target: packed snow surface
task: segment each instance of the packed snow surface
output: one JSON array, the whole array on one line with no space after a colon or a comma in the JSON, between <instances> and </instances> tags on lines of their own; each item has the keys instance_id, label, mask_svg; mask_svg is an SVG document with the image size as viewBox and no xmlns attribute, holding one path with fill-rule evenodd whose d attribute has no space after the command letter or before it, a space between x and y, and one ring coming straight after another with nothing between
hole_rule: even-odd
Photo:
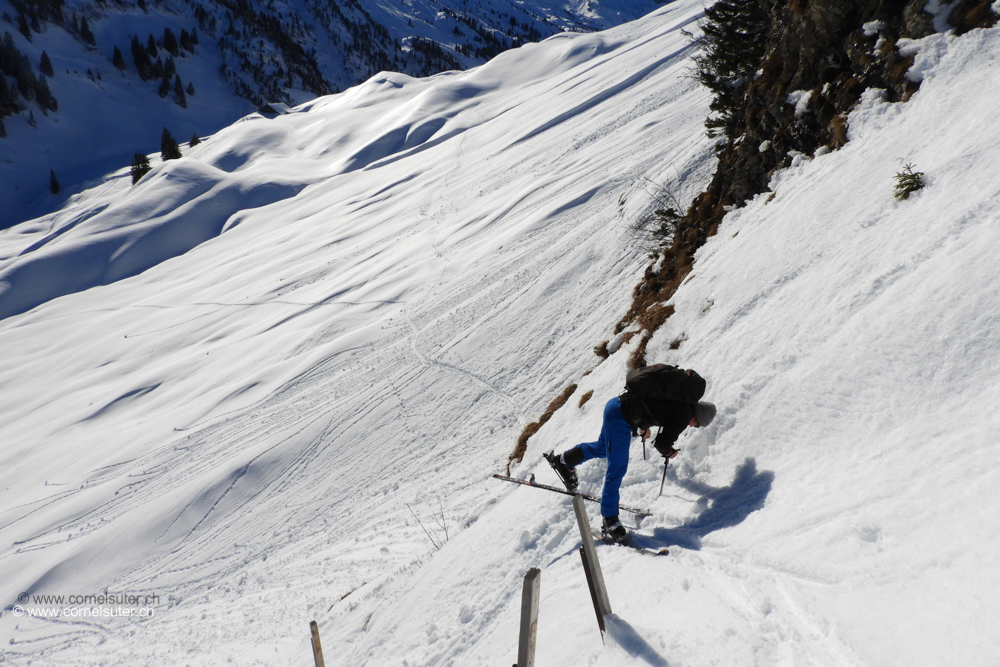
<instances>
[{"instance_id":1,"label":"packed snow surface","mask_svg":"<svg viewBox=\"0 0 1000 667\"><path fill-rule=\"evenodd\" d=\"M496 481L518 434L568 383L579 388L532 440L514 475L556 482L540 453L597 438L604 403L620 392L632 338L601 364L590 349L613 334L645 262L623 228L649 205L649 182L672 181L685 201L705 186L714 164L702 126L709 98L690 77L689 38L701 4L678 1L639 21L596 35L564 35L503 54L480 69L417 80L389 73L276 118L237 123L131 186L125 172L76 197L61 211L0 233L0 413L4 417L0 455L0 656L9 664L312 665L307 622L318 621L328 665L507 665L515 661L522 578L531 567L542 568L537 665L990 665L1000 653L998 549L1000 288L994 250L1000 240L999 128L993 100L1000 29L916 41L923 86L907 104L889 104L871 90L851 116L848 146L778 173L769 192L729 214L673 300L677 312L653 337L646 357L701 371L720 413L711 427L684 434L660 497L661 464L634 443L621 501L653 511L636 529L672 554L657 559L607 545L597 547L614 612L602 643L577 552L580 542L568 497ZM41 602L37 595L140 595L152 617L86 616L79 610L100 605ZM911 162L928 184L903 202L893 199L893 176ZM583 488L599 494L604 466L594 461L580 468Z\"/></svg>"}]
</instances>

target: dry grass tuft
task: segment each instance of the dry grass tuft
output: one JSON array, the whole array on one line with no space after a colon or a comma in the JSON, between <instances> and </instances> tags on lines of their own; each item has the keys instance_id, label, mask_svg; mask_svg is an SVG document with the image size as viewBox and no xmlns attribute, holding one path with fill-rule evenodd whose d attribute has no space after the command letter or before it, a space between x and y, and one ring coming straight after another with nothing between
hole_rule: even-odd
<instances>
[{"instance_id":1,"label":"dry grass tuft","mask_svg":"<svg viewBox=\"0 0 1000 667\"><path fill-rule=\"evenodd\" d=\"M638 318L638 322L647 330L652 332L656 330L670 317L674 314L675 310L674 305L666 305L658 304L646 310L646 312Z\"/></svg>"},{"instance_id":2,"label":"dry grass tuft","mask_svg":"<svg viewBox=\"0 0 1000 667\"><path fill-rule=\"evenodd\" d=\"M846 145L848 138L847 134L848 130L848 122L846 117L842 114L838 114L831 119L830 124L832 138L830 142L829 147L834 150L838 149Z\"/></svg>"},{"instance_id":3,"label":"dry grass tuft","mask_svg":"<svg viewBox=\"0 0 1000 667\"><path fill-rule=\"evenodd\" d=\"M956 28L956 34L960 35L976 28L987 28L995 26L1000 18L992 9L992 3L988 1L965 0L956 5L951 11L948 17L948 22Z\"/></svg>"},{"instance_id":4,"label":"dry grass tuft","mask_svg":"<svg viewBox=\"0 0 1000 667\"><path fill-rule=\"evenodd\" d=\"M515 460L522 461L527 448L528 441L553 415L555 411L562 407L577 388L577 384L572 384L565 388L561 395L551 402L538 421L529 423L524 429L520 435L514 450L509 456L508 460L507 471L508 477L510 474L510 465Z\"/></svg>"},{"instance_id":5,"label":"dry grass tuft","mask_svg":"<svg viewBox=\"0 0 1000 667\"><path fill-rule=\"evenodd\" d=\"M639 343L629 356L628 367L632 369L645 367L646 363L645 353L647 345L651 337L668 318L674 314L675 310L673 306L657 303L648 307L637 316L636 321L641 327L642 337Z\"/></svg>"},{"instance_id":6,"label":"dry grass tuft","mask_svg":"<svg viewBox=\"0 0 1000 667\"><path fill-rule=\"evenodd\" d=\"M580 399L578 407L582 408L592 397L594 392L591 390L582 395Z\"/></svg>"},{"instance_id":7,"label":"dry grass tuft","mask_svg":"<svg viewBox=\"0 0 1000 667\"><path fill-rule=\"evenodd\" d=\"M903 59L901 59L888 69L886 76L886 81L894 87L905 89L908 82L906 76L915 61L915 54Z\"/></svg>"},{"instance_id":8,"label":"dry grass tuft","mask_svg":"<svg viewBox=\"0 0 1000 667\"><path fill-rule=\"evenodd\" d=\"M645 353L648 342L651 336L650 334L645 334L640 342L633 351L629 357L628 362L628 369L634 369L643 368L647 365Z\"/></svg>"}]
</instances>

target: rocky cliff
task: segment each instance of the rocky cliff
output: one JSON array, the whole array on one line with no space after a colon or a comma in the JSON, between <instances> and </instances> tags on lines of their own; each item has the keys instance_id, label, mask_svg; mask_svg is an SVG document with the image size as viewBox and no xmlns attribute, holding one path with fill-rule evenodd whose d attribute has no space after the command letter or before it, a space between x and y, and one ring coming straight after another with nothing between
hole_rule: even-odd
<instances>
[{"instance_id":1,"label":"rocky cliff","mask_svg":"<svg viewBox=\"0 0 1000 667\"><path fill-rule=\"evenodd\" d=\"M760 61L743 63L748 75L729 84L717 98L731 99L725 122L715 121L714 128L722 128L718 149L719 165L707 189L694 200L686 214L678 220L672 242L646 271L643 280L635 287L631 309L617 326L616 333L629 329L644 336L630 362L637 367L645 364L645 342L673 310L663 306L691 270L695 251L715 232L726 211L767 190L773 172L789 166L797 156L810 156L841 147L847 140L847 115L867 89L881 89L889 102L905 102L920 85L906 76L915 59L900 52L901 40L921 38L937 31L953 30L958 34L995 24L998 18L987 1L964 0L947 6L924 0L738 0L724 3L735 13L750 8L752 18L737 30L742 36L757 31L764 42L739 53L753 53Z\"/></svg>"}]
</instances>

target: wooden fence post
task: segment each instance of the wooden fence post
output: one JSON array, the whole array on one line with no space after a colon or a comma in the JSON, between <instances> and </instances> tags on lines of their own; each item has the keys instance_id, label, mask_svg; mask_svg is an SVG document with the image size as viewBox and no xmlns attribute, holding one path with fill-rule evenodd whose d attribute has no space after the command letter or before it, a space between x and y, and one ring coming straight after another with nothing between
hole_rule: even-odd
<instances>
[{"instance_id":1,"label":"wooden fence post","mask_svg":"<svg viewBox=\"0 0 1000 667\"><path fill-rule=\"evenodd\" d=\"M518 657L517 667L534 667L534 658L536 643L538 611L539 607L540 569L532 567L524 577L522 593L521 618L519 638Z\"/></svg>"},{"instance_id":2,"label":"wooden fence post","mask_svg":"<svg viewBox=\"0 0 1000 667\"><path fill-rule=\"evenodd\" d=\"M582 546L579 551L585 572L587 581L599 627L602 634L602 639L606 628L603 615L601 613L600 607L598 602L598 598L590 568L587 558L586 552Z\"/></svg>"},{"instance_id":3,"label":"wooden fence post","mask_svg":"<svg viewBox=\"0 0 1000 667\"><path fill-rule=\"evenodd\" d=\"M320 640L318 626L316 621L311 621L310 625L312 645L315 663L316 667L325 667Z\"/></svg>"},{"instance_id":4,"label":"wooden fence post","mask_svg":"<svg viewBox=\"0 0 1000 667\"><path fill-rule=\"evenodd\" d=\"M604 616L612 613L611 607L599 562L594 542L594 538L582 496L576 495L573 500L573 505L581 534L582 544L581 555L598 619L598 623L603 635L604 627Z\"/></svg>"}]
</instances>

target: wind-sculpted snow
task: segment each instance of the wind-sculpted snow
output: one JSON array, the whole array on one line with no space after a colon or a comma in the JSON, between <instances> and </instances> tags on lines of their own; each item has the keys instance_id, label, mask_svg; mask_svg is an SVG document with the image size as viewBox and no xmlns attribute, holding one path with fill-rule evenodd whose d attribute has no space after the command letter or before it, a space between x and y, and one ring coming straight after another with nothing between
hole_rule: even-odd
<instances>
[{"instance_id":1,"label":"wind-sculpted snow","mask_svg":"<svg viewBox=\"0 0 1000 667\"><path fill-rule=\"evenodd\" d=\"M3 118L4 137L0 138L0 230L50 212L128 162L135 152L151 152L165 127L183 144L193 134L208 136L261 106L261 101L297 104L326 93L351 88L385 67L419 76L473 67L518 44L532 43L561 32L575 33L602 30L639 18L661 6L656 0L594 0L551 3L546 0L303 0L286 6L265 0L158 0L151 5L123 1L112 5L92 0L61 0L53 6L15 3L4 9L6 29L18 51L37 68L44 53L52 65L45 83L58 103L45 106L20 99L20 112ZM146 65L137 64L130 43L136 36L151 57ZM88 44L79 27L85 16L94 40ZM50 193L50 171L55 173L61 190ZM181 85L169 90L161 89L162 77ZM24 15L30 24L21 29L18 17ZM174 47L168 46L167 30L173 35ZM123 58L114 64L116 50ZM20 87L28 81L18 75Z\"/></svg>"},{"instance_id":2,"label":"wind-sculpted snow","mask_svg":"<svg viewBox=\"0 0 1000 667\"><path fill-rule=\"evenodd\" d=\"M342 94L316 100L274 119L252 117L217 133L131 186L126 171L75 198L63 211L0 233L3 267L19 309L0 323L0 345L11 353L0 368L0 408L5 418L0 467L6 500L0 508L0 593L5 605L20 594L77 593L126 588L160 596L152 626L118 618L75 623L0 616L9 660L192 660L189 646L213 665L253 636L253 663L300 661L302 609L322 620L328 655L351 654L378 665L375 648L364 646L361 615L340 627L362 633L336 638L323 619L374 597L397 596L428 560L430 544L415 515L449 546L491 514L503 492L483 481L504 462L517 435L558 390L592 365L590 350L619 312L644 259L628 243L619 200L640 178L691 174L682 187L694 193L712 168L711 148L700 129L708 98L689 78L684 58L663 61L663 43L676 52L688 43L681 31L701 9L688 3L610 34L569 36L507 53L480 69L423 79L385 72ZM449 660L469 653L471 637L489 631L509 601L502 591L481 606L466 600L462 635L442 649ZM565 121L505 152L511 141L557 117ZM631 94L599 95L628 80ZM519 578L514 567L496 573Z\"/></svg>"},{"instance_id":3,"label":"wind-sculpted snow","mask_svg":"<svg viewBox=\"0 0 1000 667\"><path fill-rule=\"evenodd\" d=\"M140 184L111 205L99 204L101 210L92 216L74 211L65 226L71 228L64 232L55 222L55 230L0 266L0 319L21 313L52 299L96 286L109 284L135 275L190 250L221 233L226 224L236 212L262 207L296 195L305 184L270 176L232 177L196 160L181 160L167 163L145 177Z\"/></svg>"},{"instance_id":4,"label":"wind-sculpted snow","mask_svg":"<svg viewBox=\"0 0 1000 667\"><path fill-rule=\"evenodd\" d=\"M623 226L650 206L646 180L675 179L684 202L706 187L714 156L703 126L710 98L691 78L684 33L701 6L679 1L640 21L600 35L566 36L507 53L480 69L419 80L386 72L340 95L315 100L282 117L236 123L131 189L124 173L81 194L64 211L0 234L4 272L29 257L72 251L89 239L103 252L78 272L117 270L118 280L51 299L0 321L0 429L0 632L4 664L312 664L307 622L318 621L328 665L497 665L515 661L522 576L531 567L542 568L537 665L991 664L1000 649L990 621L1000 615L996 554L998 393L997 225L1000 185L991 168L1000 139L990 92L1000 30L933 36L917 44L924 83L909 103L889 106L872 91L850 117L850 143L774 176L773 191L728 214L671 303L676 312L649 342L647 357L701 371L720 410L711 427L684 433L660 497L662 462L634 443L621 501L653 511L637 528L649 546L670 546L670 557L651 558L609 545L597 547L614 612L602 643L578 555L580 540L568 498L489 479L502 469L519 433L571 382L579 388L530 441L516 476L556 482L541 453L597 438L604 402L620 392L627 359L637 341L612 332L646 263ZM182 229L185 213L214 200L213 192L236 202L206 225L210 238L126 278L128 251L153 256L156 220ZM152 618L49 616L32 595L106 593L151 595ZM908 161L927 174L928 186L903 203L892 199L893 175ZM600 493L605 467L590 461L578 470L585 490ZM593 345L615 338L615 353L599 364Z\"/></svg>"}]
</instances>

